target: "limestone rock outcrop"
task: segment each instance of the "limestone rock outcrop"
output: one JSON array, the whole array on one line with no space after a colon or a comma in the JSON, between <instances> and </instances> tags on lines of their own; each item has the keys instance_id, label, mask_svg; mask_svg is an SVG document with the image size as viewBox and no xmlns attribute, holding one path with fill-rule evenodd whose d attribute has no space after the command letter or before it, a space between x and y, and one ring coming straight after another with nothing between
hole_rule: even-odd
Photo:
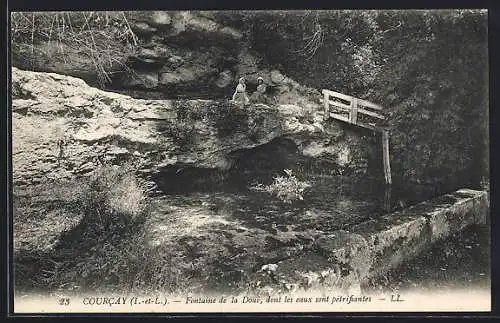
<instances>
[{"instance_id":1,"label":"limestone rock outcrop","mask_svg":"<svg viewBox=\"0 0 500 323\"><path fill-rule=\"evenodd\" d=\"M134 12L110 12L85 16L93 26L89 31L85 22L81 31L54 27L54 37L48 39L43 35L34 35L34 39L17 39L13 42L12 55L13 66L21 69L56 73L81 78L91 85L140 98L199 98L208 99L230 97L240 77L244 76L248 79L249 90L255 91L258 77L263 77L267 84L272 101L284 104L296 104L299 96L302 101L308 96L317 96L320 92L302 87L296 82L283 75L283 71L264 65L262 55L249 49L241 31L217 21L208 12L170 11L138 11ZM70 23L72 18L61 13L56 18ZM103 18L109 20L105 27L102 22Z\"/></svg>"},{"instance_id":2,"label":"limestone rock outcrop","mask_svg":"<svg viewBox=\"0 0 500 323\"><path fill-rule=\"evenodd\" d=\"M324 156L337 161L341 165L353 158L353 151L361 145L347 143L341 127L334 123L324 124L321 109L305 108L295 105L280 104L271 106L256 103L242 109L227 100L157 100L135 99L129 96L101 90L90 86L80 79L53 73L33 72L13 68L12 76L13 90L12 125L13 167L13 178L16 185L39 183L59 179L69 179L92 172L99 164L120 164L126 161L136 164L138 170L147 175L152 174L166 166L193 167L227 170L232 166L232 153L266 144L279 137L287 137L294 141L302 154L317 158Z\"/></svg>"}]
</instances>

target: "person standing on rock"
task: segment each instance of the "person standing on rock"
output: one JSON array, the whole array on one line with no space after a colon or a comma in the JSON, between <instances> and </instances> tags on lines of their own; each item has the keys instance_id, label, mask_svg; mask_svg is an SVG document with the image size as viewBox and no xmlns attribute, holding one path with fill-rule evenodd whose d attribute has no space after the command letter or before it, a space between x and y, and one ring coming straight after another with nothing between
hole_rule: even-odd
<instances>
[{"instance_id":1,"label":"person standing on rock","mask_svg":"<svg viewBox=\"0 0 500 323\"><path fill-rule=\"evenodd\" d=\"M246 90L245 78L241 77L232 98L232 101L238 104L242 107L249 104L249 99L247 95Z\"/></svg>"}]
</instances>

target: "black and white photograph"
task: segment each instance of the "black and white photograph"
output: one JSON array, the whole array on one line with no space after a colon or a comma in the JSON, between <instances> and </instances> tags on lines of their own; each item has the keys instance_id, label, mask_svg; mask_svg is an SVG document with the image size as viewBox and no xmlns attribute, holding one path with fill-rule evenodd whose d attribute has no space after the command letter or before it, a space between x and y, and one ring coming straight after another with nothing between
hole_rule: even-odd
<instances>
[{"instance_id":1,"label":"black and white photograph","mask_svg":"<svg viewBox=\"0 0 500 323\"><path fill-rule=\"evenodd\" d=\"M10 14L12 189L12 269L14 313L206 313L431 312L491 312L491 286L488 15L487 9L312 10L17 11Z\"/></svg>"}]
</instances>

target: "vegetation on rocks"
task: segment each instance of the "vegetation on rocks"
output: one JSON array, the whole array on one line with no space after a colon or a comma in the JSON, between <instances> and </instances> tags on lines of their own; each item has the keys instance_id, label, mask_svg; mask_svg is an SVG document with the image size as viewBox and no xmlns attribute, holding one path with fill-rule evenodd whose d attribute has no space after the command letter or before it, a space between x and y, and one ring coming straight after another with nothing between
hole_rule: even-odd
<instances>
[{"instance_id":1,"label":"vegetation on rocks","mask_svg":"<svg viewBox=\"0 0 500 323\"><path fill-rule=\"evenodd\" d=\"M77 200L78 207L83 213L83 217L80 223L83 228L84 235L82 239L88 241L94 241L128 228L144 219L148 205L146 191L146 186L137 179L129 165L121 166L108 166L96 170L89 179L88 185L84 186Z\"/></svg>"},{"instance_id":2,"label":"vegetation on rocks","mask_svg":"<svg viewBox=\"0 0 500 323\"><path fill-rule=\"evenodd\" d=\"M279 175L275 177L273 183L264 186L262 184L252 187L257 190L262 190L267 192L270 194L275 196L282 201L286 203L291 204L294 202L304 200L304 194L307 189L311 187L309 183L299 180L293 173L292 169L285 169L284 172L286 176Z\"/></svg>"},{"instance_id":3,"label":"vegetation on rocks","mask_svg":"<svg viewBox=\"0 0 500 323\"><path fill-rule=\"evenodd\" d=\"M185 264L159 256L163 253L148 243L147 230L144 226L144 221L150 213L152 205L142 181L137 178L130 164L122 167L106 166L96 170L90 177L81 179L72 185L68 183L54 183L59 187L64 187L70 194L59 192L59 204L64 206L62 218L78 218L77 224L68 225L52 246L32 246L28 248L18 247L14 258L15 278L17 290L34 289L68 291L106 290L111 286L122 291L151 291L158 288L176 290L180 288L185 276L179 270ZM27 211L32 201L17 204L20 210ZM35 215L23 213L23 218L16 219L16 222L28 220ZM16 239L20 239L22 230L15 230ZM42 245L45 243L43 239L35 243Z\"/></svg>"},{"instance_id":4,"label":"vegetation on rocks","mask_svg":"<svg viewBox=\"0 0 500 323\"><path fill-rule=\"evenodd\" d=\"M35 12L31 13L17 12L11 15L12 44L13 50L16 54L13 60L27 66L35 66L39 64L35 61L43 54L34 52L42 49L46 58L58 57L67 65L75 64L74 60L79 57L90 58L92 64L87 66L89 74L93 73L97 75L98 83L102 86L111 81L112 73L133 71L127 67L122 50L128 48L129 53L139 40L132 30L126 16L123 12ZM43 43L47 45L41 48L35 47L35 43Z\"/></svg>"}]
</instances>

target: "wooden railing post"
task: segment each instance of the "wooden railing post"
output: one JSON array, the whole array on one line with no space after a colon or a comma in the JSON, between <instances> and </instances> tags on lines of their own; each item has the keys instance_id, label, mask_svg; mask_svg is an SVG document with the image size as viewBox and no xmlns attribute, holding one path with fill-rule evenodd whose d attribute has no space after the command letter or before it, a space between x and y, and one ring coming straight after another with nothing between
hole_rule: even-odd
<instances>
[{"instance_id":1,"label":"wooden railing post","mask_svg":"<svg viewBox=\"0 0 500 323\"><path fill-rule=\"evenodd\" d=\"M383 155L383 161L385 180L386 184L392 184L392 180L390 164L389 145L389 134L388 130L384 129L382 132Z\"/></svg>"},{"instance_id":2,"label":"wooden railing post","mask_svg":"<svg viewBox=\"0 0 500 323\"><path fill-rule=\"evenodd\" d=\"M355 124L357 123L358 102L357 99L358 98L352 98L350 111L349 113L349 117L350 123Z\"/></svg>"},{"instance_id":3,"label":"wooden railing post","mask_svg":"<svg viewBox=\"0 0 500 323\"><path fill-rule=\"evenodd\" d=\"M323 100L324 102L324 119L325 121L329 119L330 118L329 107L329 94L325 91L323 92L324 96Z\"/></svg>"},{"instance_id":4,"label":"wooden railing post","mask_svg":"<svg viewBox=\"0 0 500 323\"><path fill-rule=\"evenodd\" d=\"M384 208L387 213L390 213L392 209L392 197L391 199L392 193L392 185L387 185L385 186L384 203Z\"/></svg>"}]
</instances>

